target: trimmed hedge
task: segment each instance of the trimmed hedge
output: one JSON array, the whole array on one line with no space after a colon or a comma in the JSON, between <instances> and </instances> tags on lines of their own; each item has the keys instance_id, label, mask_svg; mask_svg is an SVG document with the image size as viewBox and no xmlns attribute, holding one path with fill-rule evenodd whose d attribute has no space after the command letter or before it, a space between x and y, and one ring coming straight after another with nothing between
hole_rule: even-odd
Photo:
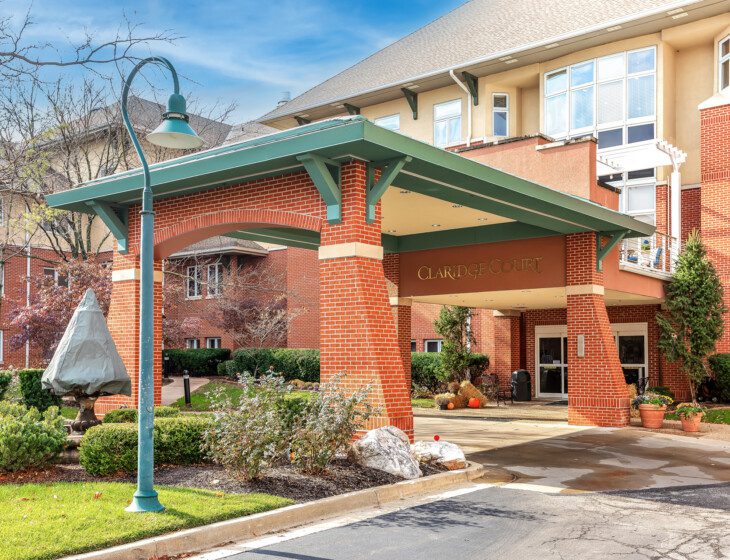
<instances>
[{"instance_id":1,"label":"trimmed hedge","mask_svg":"<svg viewBox=\"0 0 730 560\"><path fill-rule=\"evenodd\" d=\"M137 409L133 408L124 408L111 410L104 415L103 422L108 424L113 423L136 423L138 418ZM175 417L179 415L180 411L176 408L169 406L159 406L154 408L154 414L155 418L162 418Z\"/></svg>"},{"instance_id":2,"label":"trimmed hedge","mask_svg":"<svg viewBox=\"0 0 730 560\"><path fill-rule=\"evenodd\" d=\"M79 460L84 469L91 474L101 476L119 472L134 473L137 468L137 426L133 423L118 424L112 423L99 425L88 429L81 441L79 449ZM178 465L202 463L206 458L206 454L202 447L204 432L211 426L212 418L203 416L188 415L154 420L154 460L156 465Z\"/></svg>"},{"instance_id":3,"label":"trimmed hedge","mask_svg":"<svg viewBox=\"0 0 730 560\"><path fill-rule=\"evenodd\" d=\"M726 354L716 354L709 357L709 363L715 377L720 395L719 396L723 401L730 402L730 354L724 353Z\"/></svg>"},{"instance_id":4,"label":"trimmed hedge","mask_svg":"<svg viewBox=\"0 0 730 560\"><path fill-rule=\"evenodd\" d=\"M231 351L228 349L209 349L168 349L163 351L163 365L165 358L168 358L167 364L167 371L171 373L182 374L186 369L191 376L215 376L218 372L218 365L223 362L231 358Z\"/></svg>"},{"instance_id":5,"label":"trimmed hedge","mask_svg":"<svg viewBox=\"0 0 730 560\"><path fill-rule=\"evenodd\" d=\"M8 389L11 383L13 378L12 373L5 371L0 371L0 400L3 400Z\"/></svg>"},{"instance_id":6,"label":"trimmed hedge","mask_svg":"<svg viewBox=\"0 0 730 560\"><path fill-rule=\"evenodd\" d=\"M41 382L41 378L44 372L44 369L20 369L18 372L23 403L26 407L35 407L39 412L43 412L52 406L61 406L61 399L53 394L48 390L42 388Z\"/></svg>"},{"instance_id":7,"label":"trimmed hedge","mask_svg":"<svg viewBox=\"0 0 730 560\"><path fill-rule=\"evenodd\" d=\"M63 449L66 442L67 434L64 418L59 415L59 409L53 406L41 414L37 409L7 402L0 402L0 471L20 471L31 467L42 468L52 463Z\"/></svg>"},{"instance_id":8,"label":"trimmed hedge","mask_svg":"<svg viewBox=\"0 0 730 560\"><path fill-rule=\"evenodd\" d=\"M304 381L318 382L320 377L320 359L319 350L278 348L274 349L264 348L241 348L233 352L232 359L224 364L220 371L231 377L235 377L238 373L248 372L254 375L264 374L272 364L275 371L283 375L286 380L300 379Z\"/></svg>"},{"instance_id":9,"label":"trimmed hedge","mask_svg":"<svg viewBox=\"0 0 730 560\"><path fill-rule=\"evenodd\" d=\"M439 384L447 380L447 374L443 371L440 353L432 352L411 352L411 374L412 384L419 387L424 387L431 391L437 391Z\"/></svg>"}]
</instances>

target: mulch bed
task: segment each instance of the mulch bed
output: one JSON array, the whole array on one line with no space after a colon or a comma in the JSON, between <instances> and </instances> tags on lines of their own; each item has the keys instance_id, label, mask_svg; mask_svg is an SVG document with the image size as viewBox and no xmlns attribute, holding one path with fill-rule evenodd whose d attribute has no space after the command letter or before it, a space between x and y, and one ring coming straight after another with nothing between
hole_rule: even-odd
<instances>
[{"instance_id":1,"label":"mulch bed","mask_svg":"<svg viewBox=\"0 0 730 560\"><path fill-rule=\"evenodd\" d=\"M351 464L343 457L336 460L322 476L304 475L289 465L282 466L270 469L262 479L251 482L239 481L231 477L220 467L214 465L164 466L155 469L155 483L161 485L179 486L217 490L229 493L242 493L261 492L289 498L297 502L305 502L358 490L394 483L400 481L399 477L380 471ZM4 474L0 476L0 483L18 484L33 483L112 481L123 482L135 482L135 477L127 475L100 477L90 476L80 465L55 465L47 469ZM444 472L439 468L431 466L421 466L424 476Z\"/></svg>"}]
</instances>

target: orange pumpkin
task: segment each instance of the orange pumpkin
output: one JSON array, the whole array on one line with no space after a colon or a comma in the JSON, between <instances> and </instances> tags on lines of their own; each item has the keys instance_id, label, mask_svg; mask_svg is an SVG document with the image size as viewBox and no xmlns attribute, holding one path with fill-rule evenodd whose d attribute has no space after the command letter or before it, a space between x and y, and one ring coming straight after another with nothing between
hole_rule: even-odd
<instances>
[{"instance_id":1,"label":"orange pumpkin","mask_svg":"<svg viewBox=\"0 0 730 560\"><path fill-rule=\"evenodd\" d=\"M448 411L449 410L453 410L454 408L454 404L453 402L449 402L447 406Z\"/></svg>"},{"instance_id":2,"label":"orange pumpkin","mask_svg":"<svg viewBox=\"0 0 730 560\"><path fill-rule=\"evenodd\" d=\"M469 399L468 403L468 407L471 408L480 408L481 404L479 399L475 397L473 397Z\"/></svg>"}]
</instances>

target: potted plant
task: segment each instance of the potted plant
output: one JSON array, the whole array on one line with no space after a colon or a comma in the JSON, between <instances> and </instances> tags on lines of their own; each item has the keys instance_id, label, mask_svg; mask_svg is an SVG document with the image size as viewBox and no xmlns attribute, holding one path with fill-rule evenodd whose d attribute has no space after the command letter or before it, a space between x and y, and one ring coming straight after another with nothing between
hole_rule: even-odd
<instances>
[{"instance_id":1,"label":"potted plant","mask_svg":"<svg viewBox=\"0 0 730 560\"><path fill-rule=\"evenodd\" d=\"M699 427L706 410L703 406L696 402L691 403L683 403L679 404L676 411L681 421L682 425L683 431L693 433L699 431Z\"/></svg>"},{"instance_id":2,"label":"potted plant","mask_svg":"<svg viewBox=\"0 0 730 560\"><path fill-rule=\"evenodd\" d=\"M647 392L636 397L634 401L634 406L638 407L643 428L657 429L662 427L665 413L668 405L674 401L671 397L657 393L651 392Z\"/></svg>"}]
</instances>

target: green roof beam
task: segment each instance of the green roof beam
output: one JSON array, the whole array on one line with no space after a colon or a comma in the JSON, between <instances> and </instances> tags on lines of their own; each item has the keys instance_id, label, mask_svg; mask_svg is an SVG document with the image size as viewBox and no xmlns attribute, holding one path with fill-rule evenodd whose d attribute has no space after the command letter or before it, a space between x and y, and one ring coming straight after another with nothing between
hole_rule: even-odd
<instances>
[{"instance_id":1,"label":"green roof beam","mask_svg":"<svg viewBox=\"0 0 730 560\"><path fill-rule=\"evenodd\" d=\"M320 234L317 232L287 228L256 228L256 229L237 231L225 235L228 237L236 238L300 248L311 249L317 249L320 244Z\"/></svg>"},{"instance_id":2,"label":"green roof beam","mask_svg":"<svg viewBox=\"0 0 730 560\"><path fill-rule=\"evenodd\" d=\"M117 249L120 254L128 254L128 213L126 208L113 209L110 205L100 201L95 200L91 200L86 203L109 229L112 234L117 241Z\"/></svg>"},{"instance_id":3,"label":"green roof beam","mask_svg":"<svg viewBox=\"0 0 730 560\"><path fill-rule=\"evenodd\" d=\"M612 249L623 240L627 233L626 231L618 231L612 232L596 233L596 269L598 272L602 271L603 260ZM607 237L607 242L603 245L602 238Z\"/></svg>"},{"instance_id":4,"label":"green roof beam","mask_svg":"<svg viewBox=\"0 0 730 560\"><path fill-rule=\"evenodd\" d=\"M462 72L462 77L469 91L473 101L473 105L476 106L478 105L478 78L467 71Z\"/></svg>"},{"instance_id":5,"label":"green roof beam","mask_svg":"<svg viewBox=\"0 0 730 560\"><path fill-rule=\"evenodd\" d=\"M297 156L297 160L303 164L306 170L323 199L327 207L327 219L329 223L336 224L341 222L341 182L340 163L323 157L313 153Z\"/></svg>"},{"instance_id":6,"label":"green roof beam","mask_svg":"<svg viewBox=\"0 0 730 560\"><path fill-rule=\"evenodd\" d=\"M373 223L375 219L375 209L378 202L386 191L391 185L398 174L403 168L408 163L413 160L410 156L407 156L382 162L368 164L368 181L367 202L366 219L367 223ZM381 174L377 182L373 185L374 169L381 168Z\"/></svg>"},{"instance_id":7,"label":"green roof beam","mask_svg":"<svg viewBox=\"0 0 730 560\"><path fill-rule=\"evenodd\" d=\"M405 97L407 101L412 112L413 120L418 120L418 94L415 92L407 88L400 88Z\"/></svg>"}]
</instances>

